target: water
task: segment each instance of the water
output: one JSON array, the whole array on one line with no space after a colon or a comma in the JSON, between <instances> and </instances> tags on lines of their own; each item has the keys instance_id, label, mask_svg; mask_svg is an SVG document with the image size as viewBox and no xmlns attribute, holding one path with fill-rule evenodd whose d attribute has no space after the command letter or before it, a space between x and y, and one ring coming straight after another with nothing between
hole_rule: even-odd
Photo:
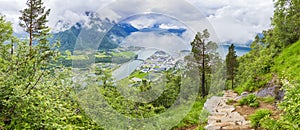
<instances>
[{"instance_id":1,"label":"water","mask_svg":"<svg viewBox=\"0 0 300 130\"><path fill-rule=\"evenodd\" d=\"M145 60L153 55L158 50L154 49L144 49L146 50L141 50L136 52L136 53L138 56L137 60L132 60L126 63L122 64L119 68L112 72L112 77L117 81L121 80L127 77L132 73L134 72L136 68L140 66L144 61L142 60Z\"/></svg>"}]
</instances>

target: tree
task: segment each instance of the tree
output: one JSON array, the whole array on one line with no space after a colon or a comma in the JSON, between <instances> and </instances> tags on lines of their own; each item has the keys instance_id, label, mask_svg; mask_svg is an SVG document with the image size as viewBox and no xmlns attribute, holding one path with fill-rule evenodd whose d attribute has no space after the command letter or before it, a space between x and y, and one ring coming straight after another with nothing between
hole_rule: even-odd
<instances>
[{"instance_id":1,"label":"tree","mask_svg":"<svg viewBox=\"0 0 300 130\"><path fill-rule=\"evenodd\" d=\"M30 50L31 50L33 42L35 41L40 44L47 44L44 42L48 41L47 38L49 36L49 32L50 30L48 26L46 26L47 21L48 23L47 16L49 15L50 11L50 9L47 9L47 11L43 5L43 4L42 0L28 0L25 4L29 7L25 9L20 11L22 14L22 16L18 18L22 21L19 23L21 27L23 27L26 32L29 33L29 42Z\"/></svg>"},{"instance_id":2,"label":"tree","mask_svg":"<svg viewBox=\"0 0 300 130\"><path fill-rule=\"evenodd\" d=\"M236 73L237 65L238 67L237 57L234 45L232 43L230 47L229 46L229 51L226 57L226 61L227 73L227 80L231 80L231 87L233 90L234 86L234 78Z\"/></svg>"},{"instance_id":3,"label":"tree","mask_svg":"<svg viewBox=\"0 0 300 130\"><path fill-rule=\"evenodd\" d=\"M95 129L100 128L94 124L80 109L79 105L76 101L76 98L74 94L71 73L68 69L58 66L54 67L50 67L50 64L46 64L54 61L60 54L53 48L49 50L53 53L41 51L42 52L36 51L28 52L29 47L27 41L14 40L17 39L13 35L13 30L10 23L4 20L3 16L0 16L0 129ZM12 54L10 49L13 43L15 42L19 43ZM33 50L40 50L41 46L33 46ZM48 58L42 58L44 55L53 54ZM28 58L30 53L32 58ZM35 70L31 67L35 65Z\"/></svg>"},{"instance_id":4,"label":"tree","mask_svg":"<svg viewBox=\"0 0 300 130\"><path fill-rule=\"evenodd\" d=\"M103 87L109 87L113 86L113 82L112 73L110 69L108 69L96 68L95 73L97 76L97 81L101 81L103 85Z\"/></svg>"},{"instance_id":5,"label":"tree","mask_svg":"<svg viewBox=\"0 0 300 130\"><path fill-rule=\"evenodd\" d=\"M272 32L269 33L271 39L269 40L273 45L274 43L277 48L282 48L287 46L299 40L300 36L300 1L298 0L275 0L275 6L274 15L272 19L272 23L273 29L272 27Z\"/></svg>"},{"instance_id":6,"label":"tree","mask_svg":"<svg viewBox=\"0 0 300 130\"><path fill-rule=\"evenodd\" d=\"M209 87L207 87L206 78L206 73L210 73L210 68L211 64L210 64L212 57L211 57L213 53L216 49L217 48L216 43L212 42L213 41L208 41L208 37L209 39L210 35L207 29L206 28L203 32L203 33L198 32L195 37L193 41L191 43L192 49L192 53L193 55L199 71L199 74L201 74L200 80L201 82L201 92L203 97L207 95L208 93L206 89Z\"/></svg>"}]
</instances>

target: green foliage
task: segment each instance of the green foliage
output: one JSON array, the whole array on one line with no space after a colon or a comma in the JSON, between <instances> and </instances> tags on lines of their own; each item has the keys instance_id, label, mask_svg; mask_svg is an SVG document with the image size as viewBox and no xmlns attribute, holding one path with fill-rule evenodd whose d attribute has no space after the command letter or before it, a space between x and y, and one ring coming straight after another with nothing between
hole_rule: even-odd
<instances>
[{"instance_id":1,"label":"green foliage","mask_svg":"<svg viewBox=\"0 0 300 130\"><path fill-rule=\"evenodd\" d=\"M266 103L274 103L275 102L275 98L271 96L267 96L267 97L260 98L258 99Z\"/></svg>"},{"instance_id":2,"label":"green foliage","mask_svg":"<svg viewBox=\"0 0 300 130\"><path fill-rule=\"evenodd\" d=\"M20 11L22 15L22 16L18 18L21 20L21 21L19 25L24 28L25 32L29 33L29 46L33 46L33 42L37 42L40 44L44 44L48 41L47 39L49 36L49 34L48 34L50 30L48 26L46 26L47 21L48 23L47 17L50 13L50 9L45 10L45 7L43 7L44 2L43 4L42 0L27 0L26 5L29 7L22 10Z\"/></svg>"},{"instance_id":3,"label":"green foliage","mask_svg":"<svg viewBox=\"0 0 300 130\"><path fill-rule=\"evenodd\" d=\"M280 122L279 124L280 120L276 120L269 117L270 116L265 116L265 117L261 119L259 123L260 127L265 129L272 130L281 130L286 128L283 128L281 123Z\"/></svg>"},{"instance_id":4,"label":"green foliage","mask_svg":"<svg viewBox=\"0 0 300 130\"><path fill-rule=\"evenodd\" d=\"M85 88L80 89L79 88L77 92L80 103L84 108L88 115L91 115L91 118L101 125L106 125L113 129L117 129L118 126L116 124L121 123L116 120L109 118L115 118L114 116L110 116L112 113L105 106L109 105L116 112L129 118L136 118L140 119L147 118L153 118L165 112L173 106L175 101L180 100L180 103L189 102L189 96L178 99L178 94L180 93L182 77L177 73L166 72L165 76L167 80L165 86L160 86L150 82L145 81L145 84L143 83L138 86L133 86L129 87L129 81L121 80L120 83L103 85L105 84L95 84L94 80L100 79L101 81L101 77L105 75L107 79L112 78L110 74L103 74L106 73L111 73L107 71L104 71L96 77L91 77L91 79L85 79L88 84ZM194 104L190 111L188 115L182 117L178 116L173 118L183 118L176 128L197 124L199 123L199 115L201 112L205 99L199 98L192 104ZM135 97L136 92L146 92L140 88L145 88L145 86L152 88L155 96L156 92L156 88L164 87L163 92L152 101L148 102L139 102L133 99L138 98L139 100L148 99L147 96L154 97L151 93ZM159 127L150 124L146 126L139 126L142 124L130 124L131 127L138 128L152 129L156 129ZM181 111L185 111L190 108L184 106L174 108ZM99 111L101 112L108 113L104 116L93 116L95 115L99 115ZM170 123L169 120L164 120L162 119L157 122L163 122ZM114 120L109 122L107 124L102 124L106 120ZM104 100L101 99L100 95L103 95ZM128 126L128 124L118 124L121 125ZM190 83L189 86L194 84ZM194 91L192 88L190 91ZM125 92L129 92L128 94Z\"/></svg>"},{"instance_id":5,"label":"green foliage","mask_svg":"<svg viewBox=\"0 0 300 130\"><path fill-rule=\"evenodd\" d=\"M208 119L209 114L210 115L209 111L205 110L207 109L202 109L201 114L200 112L199 119L200 123L204 123L202 124L207 123Z\"/></svg>"},{"instance_id":6,"label":"green foliage","mask_svg":"<svg viewBox=\"0 0 300 130\"><path fill-rule=\"evenodd\" d=\"M248 105L248 106L256 108L259 107L259 102L255 99L257 99L255 95L254 94L250 94L248 95L245 97L244 97L238 101L239 105Z\"/></svg>"},{"instance_id":7,"label":"green foliage","mask_svg":"<svg viewBox=\"0 0 300 130\"><path fill-rule=\"evenodd\" d=\"M207 120L209 113L207 110L203 109L203 106L206 100L206 99L201 98L203 97L198 97L198 98L195 103L194 105L187 116L174 128L181 128L193 125L199 124L199 122L203 124L206 124L207 122ZM199 127L201 127L200 125Z\"/></svg>"},{"instance_id":8,"label":"green foliage","mask_svg":"<svg viewBox=\"0 0 300 130\"><path fill-rule=\"evenodd\" d=\"M251 107L258 108L260 104L258 101L253 102L255 103L250 103L249 106Z\"/></svg>"},{"instance_id":9,"label":"green foliage","mask_svg":"<svg viewBox=\"0 0 300 130\"><path fill-rule=\"evenodd\" d=\"M285 124L289 124L284 126L288 128L289 129L299 129L300 127L300 89L300 82L290 83L287 80L285 84L284 83L284 88L286 91L284 99L282 103L281 102L279 107L284 111L284 114L282 116L284 123ZM287 127L288 126L290 127Z\"/></svg>"},{"instance_id":10,"label":"green foliage","mask_svg":"<svg viewBox=\"0 0 300 130\"><path fill-rule=\"evenodd\" d=\"M226 56L226 64L227 76L227 80L230 80L231 82L231 87L233 90L234 86L234 78L236 74L236 69L238 65L236 51L234 50L234 46L232 43L231 46L229 48L228 54Z\"/></svg>"},{"instance_id":11,"label":"green foliage","mask_svg":"<svg viewBox=\"0 0 300 130\"><path fill-rule=\"evenodd\" d=\"M299 18L300 16L300 1L298 0L275 0L275 6L274 15L272 19L272 25L273 27L267 36L268 36L267 41L268 42L272 44L273 44L280 49L282 49L295 42L299 40L300 36L300 30L299 32L300 22Z\"/></svg>"},{"instance_id":12,"label":"green foliage","mask_svg":"<svg viewBox=\"0 0 300 130\"><path fill-rule=\"evenodd\" d=\"M271 116L272 112L270 110L266 109L261 109L259 110L258 110L253 114L249 116L250 122L251 120L251 125L256 128L260 127L260 123L263 118Z\"/></svg>"},{"instance_id":13,"label":"green foliage","mask_svg":"<svg viewBox=\"0 0 300 130\"><path fill-rule=\"evenodd\" d=\"M281 54L277 57L275 59L275 64L272 68L272 71L277 73L280 77L288 78L290 80L299 80L300 78L300 74L299 76L300 70L300 39L299 41L293 44L287 48L283 50Z\"/></svg>"},{"instance_id":14,"label":"green foliage","mask_svg":"<svg viewBox=\"0 0 300 130\"><path fill-rule=\"evenodd\" d=\"M209 40L210 35L207 29L205 29L204 31L203 29L203 33L198 32L195 37L193 41L191 42L193 59L192 62L196 63L196 67L198 68L199 75L201 75L201 93L203 97L208 95L208 93L209 87L207 83L209 76L206 75L211 74L212 70L211 71L214 62L216 62L219 57L218 56L216 52L216 50L218 47L216 43Z\"/></svg>"},{"instance_id":15,"label":"green foliage","mask_svg":"<svg viewBox=\"0 0 300 130\"><path fill-rule=\"evenodd\" d=\"M5 125L4 127L8 129L39 129L43 128L47 129L84 128L91 128L95 126L95 124L91 123L88 118L81 114L74 112L81 107L79 107L72 92L72 88L70 75L70 71L64 68L54 68L49 65L53 64L48 60L54 60L58 55L54 50L52 53L46 52L37 53L40 46L33 46L31 54L32 59L27 57L30 52L26 51L30 48L25 43L18 43L18 47L13 54L9 56L12 59L4 60L2 56L1 58L3 62L0 63L1 69L0 85L3 92L0 97L3 110L1 110L1 121L4 121ZM2 51L1 54L8 53ZM2 43L1 47L3 47Z\"/></svg>"},{"instance_id":16,"label":"green foliage","mask_svg":"<svg viewBox=\"0 0 300 130\"><path fill-rule=\"evenodd\" d=\"M55 46L49 46L46 41L41 40L41 44L29 47L27 41L20 42L19 40L12 36L12 28L10 24L6 22L1 15L0 24L1 29L0 33L1 37L0 50L0 91L1 89L0 98L0 124L2 129L99 129L99 127L88 118L86 117L76 101L72 87L72 79L70 75L72 73L67 69L60 66L55 63L59 56L59 52L55 50Z\"/></svg>"},{"instance_id":17,"label":"green foliage","mask_svg":"<svg viewBox=\"0 0 300 130\"><path fill-rule=\"evenodd\" d=\"M285 129L296 130L300 128L299 122L300 118L299 119L300 113L299 115L300 110L299 107L300 101L299 97L300 91L299 86L299 82L297 83L290 83L287 81L285 81L284 88L286 91L284 99L279 105L279 106L283 111L283 112L279 119L274 119L266 117L261 120L260 120L259 124L262 128L267 129Z\"/></svg>"},{"instance_id":18,"label":"green foliage","mask_svg":"<svg viewBox=\"0 0 300 130\"><path fill-rule=\"evenodd\" d=\"M227 104L231 104L235 102L236 101L232 99L228 99L226 103Z\"/></svg>"},{"instance_id":19,"label":"green foliage","mask_svg":"<svg viewBox=\"0 0 300 130\"><path fill-rule=\"evenodd\" d=\"M260 88L265 86L268 82L268 81L272 79L271 68L274 64L274 59L272 58L276 55L276 51L274 49L265 47L259 43L255 42L254 41L251 45L253 49L248 53L243 56L238 58L239 66L237 70L237 75L235 79L237 87L235 90L236 91L240 93L244 91L248 91L252 92L257 90Z\"/></svg>"}]
</instances>

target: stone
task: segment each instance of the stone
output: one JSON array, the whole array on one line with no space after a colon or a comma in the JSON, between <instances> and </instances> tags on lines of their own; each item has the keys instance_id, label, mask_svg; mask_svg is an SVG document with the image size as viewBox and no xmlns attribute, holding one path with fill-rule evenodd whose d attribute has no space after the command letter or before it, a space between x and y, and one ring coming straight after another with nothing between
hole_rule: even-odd
<instances>
[{"instance_id":1,"label":"stone","mask_svg":"<svg viewBox=\"0 0 300 130\"><path fill-rule=\"evenodd\" d=\"M234 112L235 108L234 106L226 104L226 101L229 99L235 99L238 95L232 91L225 91L223 97L217 97L215 96L208 99L204 105L204 108L210 112L210 116L208 118L208 125L204 128L207 130L221 130L226 129L230 130L241 129L250 129L250 123L246 121L244 117L237 112ZM243 96L248 95L248 93L243 93Z\"/></svg>"}]
</instances>

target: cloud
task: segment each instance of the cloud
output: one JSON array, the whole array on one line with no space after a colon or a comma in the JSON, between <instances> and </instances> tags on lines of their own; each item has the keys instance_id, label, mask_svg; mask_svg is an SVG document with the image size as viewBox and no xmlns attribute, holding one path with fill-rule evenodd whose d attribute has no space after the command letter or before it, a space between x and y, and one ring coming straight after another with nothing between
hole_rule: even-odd
<instances>
[{"instance_id":1,"label":"cloud","mask_svg":"<svg viewBox=\"0 0 300 130\"><path fill-rule=\"evenodd\" d=\"M266 29L270 28L271 23L270 18L273 14L273 4L272 0L225 0L187 0L191 3L196 6L199 10L205 14L215 30L218 35L220 40L224 42L227 41L231 41L243 44L250 40L252 40L256 34L261 32Z\"/></svg>"},{"instance_id":2,"label":"cloud","mask_svg":"<svg viewBox=\"0 0 300 130\"><path fill-rule=\"evenodd\" d=\"M216 33L220 41L229 41L229 40L240 43L244 43L253 38L255 34L261 32L261 31L270 27L270 18L273 14L273 4L272 0L192 0L119 0L61 0L45 0L45 4L47 8L51 8L51 13L49 19L49 26L54 27L59 19L71 23L78 21L85 21L84 11L94 11L100 13L101 18L108 17L114 20L118 21L127 17L140 13L145 13L149 12L156 13L161 13L179 20L196 31L199 31L204 28L210 28L208 29ZM18 31L23 30L18 25L18 18L20 15L19 10L25 8L26 0L0 0L0 12L6 15L6 19L14 23L14 28ZM150 26L152 21L147 19L142 21L136 21L135 25L140 28ZM163 27L167 27L167 23L166 25L160 25ZM201 24L203 25L196 25Z\"/></svg>"},{"instance_id":3,"label":"cloud","mask_svg":"<svg viewBox=\"0 0 300 130\"><path fill-rule=\"evenodd\" d=\"M159 28L164 29L180 29L184 27L180 27L176 25L172 24L161 24L159 27Z\"/></svg>"},{"instance_id":4,"label":"cloud","mask_svg":"<svg viewBox=\"0 0 300 130\"><path fill-rule=\"evenodd\" d=\"M153 27L153 26L157 21L154 19L150 19L146 17L141 17L143 18L136 19L132 21L129 22L131 25L138 29L149 28Z\"/></svg>"},{"instance_id":5,"label":"cloud","mask_svg":"<svg viewBox=\"0 0 300 130\"><path fill-rule=\"evenodd\" d=\"M181 38L175 35L169 34L162 35L154 32L135 32L126 38L122 41L121 45L126 46L136 46L148 48L156 48L154 49L162 50L176 57L180 51L181 50L186 50L190 49L190 45L185 41Z\"/></svg>"}]
</instances>

